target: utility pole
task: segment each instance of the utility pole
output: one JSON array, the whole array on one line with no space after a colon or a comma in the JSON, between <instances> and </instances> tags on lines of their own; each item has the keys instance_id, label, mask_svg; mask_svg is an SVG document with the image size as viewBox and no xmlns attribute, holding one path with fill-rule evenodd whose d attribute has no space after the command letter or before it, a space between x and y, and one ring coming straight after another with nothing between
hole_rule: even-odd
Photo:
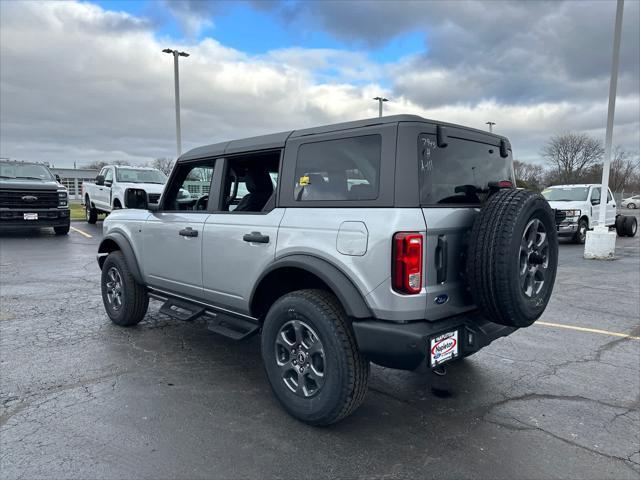
<instances>
[{"instance_id":1,"label":"utility pole","mask_svg":"<svg viewBox=\"0 0 640 480\"><path fill-rule=\"evenodd\" d=\"M485 123L488 125L489 125L489 130L491 134L493 130L493 125L497 124L494 122L489 121Z\"/></svg>"},{"instance_id":2,"label":"utility pole","mask_svg":"<svg viewBox=\"0 0 640 480\"><path fill-rule=\"evenodd\" d=\"M181 56L188 57L189 53L167 48L162 52L172 54L174 59L174 75L175 97L175 106L176 128L177 154L178 158L181 154L181 132L180 109L179 77L179 65L178 58Z\"/></svg>"},{"instance_id":3,"label":"utility pole","mask_svg":"<svg viewBox=\"0 0 640 480\"><path fill-rule=\"evenodd\" d=\"M383 117L382 116L383 108L383 102L387 102L388 100L389 99L382 97L378 96L372 99L379 101L379 118Z\"/></svg>"}]
</instances>

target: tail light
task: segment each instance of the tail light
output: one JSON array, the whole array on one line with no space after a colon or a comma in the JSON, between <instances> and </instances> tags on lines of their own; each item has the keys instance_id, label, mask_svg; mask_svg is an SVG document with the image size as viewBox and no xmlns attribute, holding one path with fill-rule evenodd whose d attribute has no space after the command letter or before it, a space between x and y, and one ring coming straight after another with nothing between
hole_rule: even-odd
<instances>
[{"instance_id":1,"label":"tail light","mask_svg":"<svg viewBox=\"0 0 640 480\"><path fill-rule=\"evenodd\" d=\"M501 188L509 188L513 187L513 185L511 181L505 180L503 180L498 182L498 186Z\"/></svg>"},{"instance_id":2,"label":"tail light","mask_svg":"<svg viewBox=\"0 0 640 480\"><path fill-rule=\"evenodd\" d=\"M410 294L415 294L420 293L423 281L423 259L423 238L421 234L410 232L400 232L395 234L393 238L392 279L393 289L399 293Z\"/></svg>"}]
</instances>

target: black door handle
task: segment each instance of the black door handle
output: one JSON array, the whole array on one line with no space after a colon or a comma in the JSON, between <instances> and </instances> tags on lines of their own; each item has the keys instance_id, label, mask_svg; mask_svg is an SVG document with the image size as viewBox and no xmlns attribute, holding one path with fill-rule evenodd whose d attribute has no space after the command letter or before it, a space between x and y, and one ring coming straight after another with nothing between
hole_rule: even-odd
<instances>
[{"instance_id":1,"label":"black door handle","mask_svg":"<svg viewBox=\"0 0 640 480\"><path fill-rule=\"evenodd\" d=\"M179 235L187 237L197 237L198 235L198 231L194 230L190 227L186 227L186 228L179 231Z\"/></svg>"},{"instance_id":2,"label":"black door handle","mask_svg":"<svg viewBox=\"0 0 640 480\"><path fill-rule=\"evenodd\" d=\"M269 243L269 236L267 235L263 235L259 232L251 232L250 234L246 234L243 236L243 240L247 242L256 243Z\"/></svg>"}]
</instances>

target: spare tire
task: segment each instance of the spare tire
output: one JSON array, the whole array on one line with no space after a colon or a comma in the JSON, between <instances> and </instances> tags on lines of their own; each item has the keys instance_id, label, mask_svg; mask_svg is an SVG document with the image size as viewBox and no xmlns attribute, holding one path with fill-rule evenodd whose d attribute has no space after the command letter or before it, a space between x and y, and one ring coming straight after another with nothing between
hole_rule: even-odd
<instances>
[{"instance_id":1,"label":"spare tire","mask_svg":"<svg viewBox=\"0 0 640 480\"><path fill-rule=\"evenodd\" d=\"M558 239L553 210L542 195L524 190L504 189L492 195L477 216L472 227L467 259L466 276L473 299L482 314L492 322L514 327L527 327L540 317L547 305L552 292L556 274L558 257Z\"/></svg>"}]
</instances>

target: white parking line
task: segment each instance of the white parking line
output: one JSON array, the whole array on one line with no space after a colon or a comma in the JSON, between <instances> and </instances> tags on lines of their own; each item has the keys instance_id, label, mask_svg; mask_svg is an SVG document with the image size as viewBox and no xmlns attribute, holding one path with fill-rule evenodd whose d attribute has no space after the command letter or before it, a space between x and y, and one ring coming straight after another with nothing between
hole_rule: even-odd
<instances>
[{"instance_id":1,"label":"white parking line","mask_svg":"<svg viewBox=\"0 0 640 480\"><path fill-rule=\"evenodd\" d=\"M576 326L570 325L547 322L542 321L538 321L534 324L552 327L559 328L574 330L584 332L601 334L636 340L640 340L640 336L636 336L628 334L597 329Z\"/></svg>"},{"instance_id":2,"label":"white parking line","mask_svg":"<svg viewBox=\"0 0 640 480\"><path fill-rule=\"evenodd\" d=\"M92 235L89 234L83 231L72 226L71 225L70 229L77 233L78 233L86 237L87 238L93 238Z\"/></svg>"}]
</instances>

